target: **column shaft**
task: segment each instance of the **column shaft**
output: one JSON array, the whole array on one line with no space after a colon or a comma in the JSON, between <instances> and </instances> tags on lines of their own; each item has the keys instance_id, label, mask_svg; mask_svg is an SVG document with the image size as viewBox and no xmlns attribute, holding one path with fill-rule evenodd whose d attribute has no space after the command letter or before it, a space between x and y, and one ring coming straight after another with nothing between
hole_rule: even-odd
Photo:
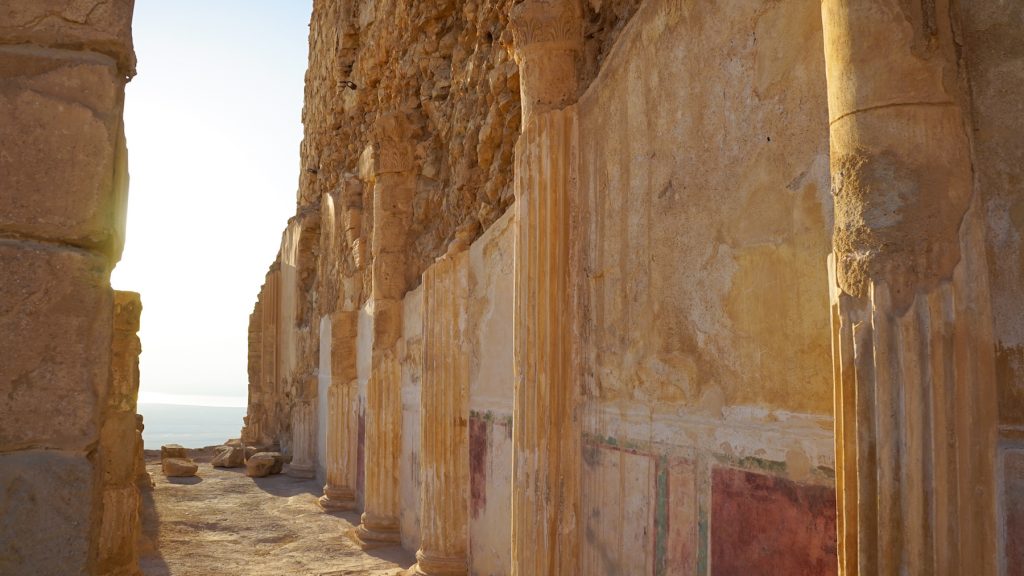
<instances>
[{"instance_id":1,"label":"column shaft","mask_svg":"<svg viewBox=\"0 0 1024 576\"><path fill-rule=\"evenodd\" d=\"M515 323L514 330L515 382L513 420L512 574L526 576L551 576L578 573L580 435L572 359L572 329L570 243L571 204L577 180L578 130L575 103L578 92L577 64L582 48L582 10L577 0L527 0L514 7L510 18L522 80L523 132L517 144L514 169L518 234L515 255Z\"/></svg>"},{"instance_id":2,"label":"column shaft","mask_svg":"<svg viewBox=\"0 0 1024 576\"><path fill-rule=\"evenodd\" d=\"M354 449L355 424L353 416L353 408L357 392L356 369L356 343L358 320L358 311L344 311L331 314L332 330L331 366L332 382L328 395L327 482L324 488L324 494L320 499L320 505L326 509L353 509L355 505L355 485L356 455Z\"/></svg>"},{"instance_id":3,"label":"column shaft","mask_svg":"<svg viewBox=\"0 0 1024 576\"><path fill-rule=\"evenodd\" d=\"M374 146L371 150L373 190L373 258L371 269L374 328L373 343L366 412L365 467L366 478L365 507L361 525L355 531L356 540L365 545L374 542L400 542L399 480L398 475L402 428L401 367L397 348L402 335L403 299L406 291L405 268L406 232L411 222L411 205L415 190L416 177L413 168L413 147L408 120L403 113L391 113L379 117L373 128Z\"/></svg>"},{"instance_id":4,"label":"column shaft","mask_svg":"<svg viewBox=\"0 0 1024 576\"><path fill-rule=\"evenodd\" d=\"M442 257L424 273L424 304L423 321L424 331L423 376L421 398L421 535L422 541L413 573L434 576L467 574L469 468L468 405L469 357L466 334L466 311L469 297L468 252L463 251Z\"/></svg>"},{"instance_id":5,"label":"column shaft","mask_svg":"<svg viewBox=\"0 0 1024 576\"><path fill-rule=\"evenodd\" d=\"M835 225L832 255L829 260L835 388L835 417L840 568L843 574L995 574L996 538L994 467L996 424L993 347L983 236L978 197L974 190L962 68L954 36L956 11L947 0L931 2L825 0L822 5L828 82Z\"/></svg>"}]
</instances>

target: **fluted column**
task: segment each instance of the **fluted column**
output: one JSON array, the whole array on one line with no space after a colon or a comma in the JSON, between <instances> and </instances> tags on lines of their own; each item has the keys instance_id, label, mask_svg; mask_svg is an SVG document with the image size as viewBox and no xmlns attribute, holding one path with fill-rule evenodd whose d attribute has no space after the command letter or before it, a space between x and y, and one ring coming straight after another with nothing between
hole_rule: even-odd
<instances>
[{"instance_id":1,"label":"fluted column","mask_svg":"<svg viewBox=\"0 0 1024 576\"><path fill-rule=\"evenodd\" d=\"M135 543L140 528L139 517L140 495L136 482L138 445L140 439L137 429L136 413L139 382L139 356L141 352L141 343L138 337L142 307L139 293L114 291L114 310L110 385L107 395L106 417L101 432L99 450L103 465L103 505L99 544L98 574L138 574L138 561Z\"/></svg>"},{"instance_id":2,"label":"fluted column","mask_svg":"<svg viewBox=\"0 0 1024 576\"><path fill-rule=\"evenodd\" d=\"M574 574L578 572L579 444L576 391L572 381L570 269L570 205L577 181L577 113L574 105L577 88L576 60L582 44L582 15L576 1L529 0L514 7L511 19L522 80L523 131L516 148L515 179L518 231L515 256L515 383L513 436L512 573L523 576Z\"/></svg>"},{"instance_id":3,"label":"fluted column","mask_svg":"<svg viewBox=\"0 0 1024 576\"><path fill-rule=\"evenodd\" d=\"M311 478L315 477L316 439L316 402L318 382L318 376L313 373L302 378L296 386L297 397L292 412L292 438L293 442L292 459L287 471L288 475L300 478Z\"/></svg>"},{"instance_id":4,"label":"fluted column","mask_svg":"<svg viewBox=\"0 0 1024 576\"><path fill-rule=\"evenodd\" d=\"M356 455L354 450L355 422L353 416L354 404L358 388L356 377L356 359L358 311L341 311L333 313L330 317L332 324L331 341L331 384L328 395L327 481L324 487L324 494L318 502L324 509L349 510L355 508L355 487Z\"/></svg>"},{"instance_id":5,"label":"fluted column","mask_svg":"<svg viewBox=\"0 0 1024 576\"><path fill-rule=\"evenodd\" d=\"M962 65L955 36L957 12L948 0L826 0L822 3L828 86L835 223L833 253L829 259L835 377L835 417L840 570L846 575L947 574L996 574L996 535L994 467L996 431L993 344L980 204L974 189Z\"/></svg>"},{"instance_id":6,"label":"fluted column","mask_svg":"<svg viewBox=\"0 0 1024 576\"><path fill-rule=\"evenodd\" d=\"M397 348L402 332L403 298L406 291L405 270L405 234L411 222L411 205L415 190L415 177L410 127L403 113L391 113L378 118L373 130L372 170L373 190L372 292L374 323L371 375L368 384L366 415L365 510L355 534L356 540L365 546L375 542L400 542L399 461L402 429L401 372Z\"/></svg>"},{"instance_id":7,"label":"fluted column","mask_svg":"<svg viewBox=\"0 0 1024 576\"><path fill-rule=\"evenodd\" d=\"M282 399L278 375L278 350L280 313L279 288L281 274L279 266L275 265L268 273L260 301L262 315L261 322L261 352L260 357L261 367L260 371L261 383L260 389L261 401L250 407L250 419L257 419L256 425L261 431L262 436L256 438L257 442L267 441L280 441L281 424L279 417L280 412L279 405ZM255 414L251 413L255 407Z\"/></svg>"},{"instance_id":8,"label":"fluted column","mask_svg":"<svg viewBox=\"0 0 1024 576\"><path fill-rule=\"evenodd\" d=\"M424 297L423 320L423 374L421 394L421 545L412 574L435 576L467 574L469 469L468 404L469 353L466 335L466 312L469 298L468 251L448 252L423 274Z\"/></svg>"}]
</instances>

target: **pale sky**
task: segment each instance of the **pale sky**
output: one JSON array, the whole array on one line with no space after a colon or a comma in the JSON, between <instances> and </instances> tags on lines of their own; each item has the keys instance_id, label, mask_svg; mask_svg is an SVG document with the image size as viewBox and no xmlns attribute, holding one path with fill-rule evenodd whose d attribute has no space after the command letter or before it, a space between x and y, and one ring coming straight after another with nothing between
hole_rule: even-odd
<instances>
[{"instance_id":1,"label":"pale sky","mask_svg":"<svg viewBox=\"0 0 1024 576\"><path fill-rule=\"evenodd\" d=\"M131 175L126 249L111 279L114 288L141 292L143 304L140 401L155 401L167 395L245 397L247 385L247 321L265 273L276 253L287 218L294 213L299 170L299 146L302 135L301 116L311 0L135 0L134 33L139 75L127 86L125 117Z\"/></svg>"}]
</instances>

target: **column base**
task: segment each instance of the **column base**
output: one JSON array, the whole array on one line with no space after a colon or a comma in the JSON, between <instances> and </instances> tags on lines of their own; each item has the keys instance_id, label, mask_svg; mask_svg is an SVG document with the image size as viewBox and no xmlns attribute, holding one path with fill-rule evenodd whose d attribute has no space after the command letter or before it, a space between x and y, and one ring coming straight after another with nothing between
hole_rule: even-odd
<instances>
[{"instance_id":1,"label":"column base","mask_svg":"<svg viewBox=\"0 0 1024 576\"><path fill-rule=\"evenodd\" d=\"M292 477L306 479L311 479L315 477L315 468L312 466L289 464L284 474Z\"/></svg>"},{"instance_id":2,"label":"column base","mask_svg":"<svg viewBox=\"0 0 1024 576\"><path fill-rule=\"evenodd\" d=\"M468 574L468 563L466 558L437 556L425 553L421 549L416 553L417 563L405 573L408 576L464 576Z\"/></svg>"},{"instance_id":3,"label":"column base","mask_svg":"<svg viewBox=\"0 0 1024 576\"><path fill-rule=\"evenodd\" d=\"M399 544L401 540L401 534L397 521L386 519L375 519L364 512L361 518L361 524L349 532L350 538L364 550Z\"/></svg>"},{"instance_id":4,"label":"column base","mask_svg":"<svg viewBox=\"0 0 1024 576\"><path fill-rule=\"evenodd\" d=\"M332 488L325 485L324 490L324 494L318 499L318 503L324 510L339 511L343 511L354 510L357 506L354 493L351 489L343 488Z\"/></svg>"}]
</instances>

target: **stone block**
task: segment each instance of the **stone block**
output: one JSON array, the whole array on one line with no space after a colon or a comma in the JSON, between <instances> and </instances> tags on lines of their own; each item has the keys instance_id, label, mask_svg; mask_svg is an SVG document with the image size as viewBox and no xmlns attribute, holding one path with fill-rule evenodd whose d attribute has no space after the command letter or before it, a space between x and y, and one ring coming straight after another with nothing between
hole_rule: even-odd
<instances>
[{"instance_id":1,"label":"stone block","mask_svg":"<svg viewBox=\"0 0 1024 576\"><path fill-rule=\"evenodd\" d=\"M712 471L711 561L715 575L790 574L832 575L838 572L835 492L832 487L802 484L783 478L731 468L717 467Z\"/></svg>"},{"instance_id":2,"label":"stone block","mask_svg":"<svg viewBox=\"0 0 1024 576\"><path fill-rule=\"evenodd\" d=\"M74 455L53 451L27 451L0 454L0 574L7 576L68 575L85 575L90 553L90 535L97 518L93 519L94 495L98 494L92 465L84 455Z\"/></svg>"},{"instance_id":3,"label":"stone block","mask_svg":"<svg viewBox=\"0 0 1024 576\"><path fill-rule=\"evenodd\" d=\"M110 412L105 418L101 429L100 440L100 454L104 486L125 486L131 484L135 476L137 454L136 449L137 435L135 414L123 412Z\"/></svg>"},{"instance_id":4,"label":"stone block","mask_svg":"<svg viewBox=\"0 0 1024 576\"><path fill-rule=\"evenodd\" d=\"M260 452L249 457L246 462L246 475L250 477L265 477L272 474L278 474L282 471L284 462L281 454L276 452Z\"/></svg>"},{"instance_id":5,"label":"stone block","mask_svg":"<svg viewBox=\"0 0 1024 576\"><path fill-rule=\"evenodd\" d=\"M117 574L117 568L130 568L134 562L134 546L139 526L139 517L140 497L138 489L133 485L129 486L105 489L103 493L103 510L99 542L99 565L101 574ZM126 575L132 572L125 570Z\"/></svg>"},{"instance_id":6,"label":"stone block","mask_svg":"<svg viewBox=\"0 0 1024 576\"><path fill-rule=\"evenodd\" d=\"M190 477L195 476L198 470L198 465L191 460L186 458L171 458L163 458L161 463L163 473L168 477Z\"/></svg>"},{"instance_id":7,"label":"stone block","mask_svg":"<svg viewBox=\"0 0 1024 576\"><path fill-rule=\"evenodd\" d=\"M162 445L160 450L161 452L161 460L169 458L175 458L186 459L188 458L187 449L181 445L175 444L170 444L166 445Z\"/></svg>"},{"instance_id":8,"label":"stone block","mask_svg":"<svg viewBox=\"0 0 1024 576\"><path fill-rule=\"evenodd\" d=\"M374 322L373 326L374 338L374 350L380 350L387 349L395 343L402 334L403 324L403 300L379 300L374 303Z\"/></svg>"},{"instance_id":9,"label":"stone block","mask_svg":"<svg viewBox=\"0 0 1024 576\"><path fill-rule=\"evenodd\" d=\"M244 466L245 462L245 453L243 448L239 446L229 446L225 445L218 448L217 453L211 461L211 465L215 467L236 468Z\"/></svg>"},{"instance_id":10,"label":"stone block","mask_svg":"<svg viewBox=\"0 0 1024 576\"><path fill-rule=\"evenodd\" d=\"M402 299L406 292L405 271L405 254L396 252L384 252L375 256L372 266L373 281L372 292L374 298L378 300L397 300Z\"/></svg>"},{"instance_id":11,"label":"stone block","mask_svg":"<svg viewBox=\"0 0 1024 576\"><path fill-rule=\"evenodd\" d=\"M86 248L103 250L116 259L123 243L127 188L126 154L121 121L124 82L112 61L106 57L24 47L0 47L0 149L5 151L0 157L0 202L0 233L48 240Z\"/></svg>"},{"instance_id":12,"label":"stone block","mask_svg":"<svg viewBox=\"0 0 1024 576\"><path fill-rule=\"evenodd\" d=\"M109 380L112 304L108 266L104 259L83 252L0 239L0 344L0 427L0 452L37 447L72 450L83 450L98 440L102 394Z\"/></svg>"},{"instance_id":13,"label":"stone block","mask_svg":"<svg viewBox=\"0 0 1024 576\"><path fill-rule=\"evenodd\" d=\"M117 60L124 76L134 75L135 63L131 31L134 0L5 0L0 6L0 39L5 44L19 44L28 43L43 46L93 51L105 54Z\"/></svg>"}]
</instances>

